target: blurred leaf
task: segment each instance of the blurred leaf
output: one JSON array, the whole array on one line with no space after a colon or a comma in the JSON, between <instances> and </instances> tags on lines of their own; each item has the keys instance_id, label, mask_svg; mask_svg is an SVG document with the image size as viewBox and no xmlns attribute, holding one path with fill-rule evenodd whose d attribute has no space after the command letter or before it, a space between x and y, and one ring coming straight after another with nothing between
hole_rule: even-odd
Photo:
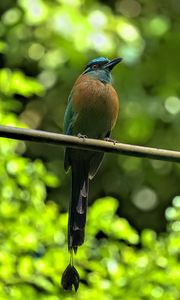
<instances>
[{"instance_id":1,"label":"blurred leaf","mask_svg":"<svg viewBox=\"0 0 180 300\"><path fill-rule=\"evenodd\" d=\"M41 95L43 94L43 88L41 84L39 83L34 79L25 76L22 72L18 71L13 72L9 69L1 69L0 72L0 84L1 92L3 92L6 96L10 96L16 93L28 97L34 95L32 94Z\"/></svg>"}]
</instances>

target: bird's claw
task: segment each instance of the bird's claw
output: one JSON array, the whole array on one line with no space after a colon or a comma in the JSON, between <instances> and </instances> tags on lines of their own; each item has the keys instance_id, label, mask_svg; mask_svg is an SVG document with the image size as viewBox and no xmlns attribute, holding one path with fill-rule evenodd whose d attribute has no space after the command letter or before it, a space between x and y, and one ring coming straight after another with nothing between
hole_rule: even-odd
<instances>
[{"instance_id":1,"label":"bird's claw","mask_svg":"<svg viewBox=\"0 0 180 300\"><path fill-rule=\"evenodd\" d=\"M105 140L103 141L111 142L115 145L118 141L108 137L107 137L103 139Z\"/></svg>"},{"instance_id":2,"label":"bird's claw","mask_svg":"<svg viewBox=\"0 0 180 300\"><path fill-rule=\"evenodd\" d=\"M86 135L84 135L80 133L78 133L77 137L78 135L78 137L83 139L83 141L87 138L89 137Z\"/></svg>"}]
</instances>

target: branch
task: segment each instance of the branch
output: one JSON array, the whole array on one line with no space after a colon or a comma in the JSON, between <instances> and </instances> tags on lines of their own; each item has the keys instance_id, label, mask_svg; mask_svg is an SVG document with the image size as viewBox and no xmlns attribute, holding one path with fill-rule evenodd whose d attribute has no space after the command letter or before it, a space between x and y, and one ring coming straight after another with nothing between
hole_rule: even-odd
<instances>
[{"instance_id":1,"label":"branch","mask_svg":"<svg viewBox=\"0 0 180 300\"><path fill-rule=\"evenodd\" d=\"M176 162L180 163L180 152L176 151L146 147L127 144L109 142L102 140L92 139L86 138L82 138L49 132L44 131L19 128L7 126L0 126L0 137L9 138L19 140L38 142L51 144L54 145L60 145L67 146L73 148L80 148L80 149L96 151L101 152L107 152L120 154L138 157L145 157L153 159L167 161Z\"/></svg>"}]
</instances>

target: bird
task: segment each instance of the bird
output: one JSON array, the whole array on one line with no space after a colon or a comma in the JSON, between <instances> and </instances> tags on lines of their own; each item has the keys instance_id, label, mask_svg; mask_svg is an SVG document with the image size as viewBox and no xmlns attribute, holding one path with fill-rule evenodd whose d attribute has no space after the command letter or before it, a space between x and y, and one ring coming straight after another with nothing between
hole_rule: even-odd
<instances>
[{"instance_id":1,"label":"bird","mask_svg":"<svg viewBox=\"0 0 180 300\"><path fill-rule=\"evenodd\" d=\"M117 93L112 85L112 76L111 71L118 63L122 61L122 58L118 58L111 60L104 57L99 57L89 61L82 73L75 82L69 96L67 106L64 117L64 134L69 135L78 136L81 138L106 139L110 139L111 132L117 120L119 109L119 101ZM75 149L66 146L64 157L64 167L66 172L71 168L72 178L71 198L69 205L68 232L68 249L71 254L76 253L79 246L84 243L85 235L86 213L87 212L88 200L89 181L93 178L97 172L103 159L104 153L87 150Z\"/></svg>"}]
</instances>

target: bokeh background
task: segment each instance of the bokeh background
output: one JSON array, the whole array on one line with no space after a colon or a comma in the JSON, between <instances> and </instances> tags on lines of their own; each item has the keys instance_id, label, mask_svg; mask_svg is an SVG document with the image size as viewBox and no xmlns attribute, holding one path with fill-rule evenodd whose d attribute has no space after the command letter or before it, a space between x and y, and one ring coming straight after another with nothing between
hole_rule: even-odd
<instances>
[{"instance_id":1,"label":"bokeh background","mask_svg":"<svg viewBox=\"0 0 180 300\"><path fill-rule=\"evenodd\" d=\"M180 242L178 236L180 228L179 214L180 200L180 164L108 154L105 158L100 170L90 186L89 211L85 245L80 248L75 259L81 278L81 285L77 294L65 293L60 288L60 277L69 259L66 247L66 233L68 201L70 192L70 174L66 175L63 168L63 148L36 143L27 143L1 139L0 144L0 214L1 218L0 229L0 299L47 299L51 300L66 299L90 299L94 298L111 299L179 299L178 281L180 277L178 265L178 249ZM115 87L120 97L120 109L119 118L113 132L113 138L121 142L176 150L180 150L180 0L165 1L125 0L110 1L84 0L5 0L0 2L0 124L59 132L63 132L63 118L68 96L75 80L89 60L98 56L104 56L110 58L123 57L123 62L113 71Z\"/></svg>"}]
</instances>

